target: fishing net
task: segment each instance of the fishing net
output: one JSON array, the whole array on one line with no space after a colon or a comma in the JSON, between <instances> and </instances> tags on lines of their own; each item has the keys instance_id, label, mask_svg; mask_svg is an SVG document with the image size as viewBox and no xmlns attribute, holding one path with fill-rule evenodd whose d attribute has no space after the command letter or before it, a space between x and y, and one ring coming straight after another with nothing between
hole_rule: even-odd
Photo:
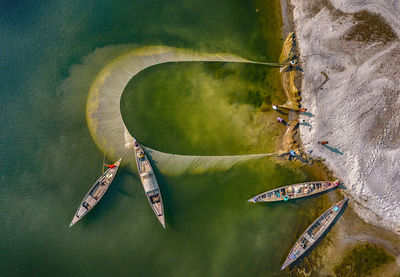
<instances>
[{"instance_id":1,"label":"fishing net","mask_svg":"<svg viewBox=\"0 0 400 277\"><path fill-rule=\"evenodd\" d=\"M287 66L281 68L281 75L282 87L285 94L287 98L287 102L279 107L294 110L298 110L300 106L300 102L301 98L299 94L299 90L297 88L295 84L295 79L297 76L296 67L289 64L288 63L294 58L295 38L294 34L290 33L287 37L284 43L281 54L279 62L283 64L288 64Z\"/></svg>"},{"instance_id":2,"label":"fishing net","mask_svg":"<svg viewBox=\"0 0 400 277\"><path fill-rule=\"evenodd\" d=\"M124 124L121 113L120 104L121 96L126 86L131 79L142 70L154 65L171 62L187 62L191 61L224 62L257 63L234 55L221 53L210 54L162 46L153 46L133 50L126 53L111 63L101 71L90 88L87 104L87 120L90 131L96 143L103 152L111 159L115 160L126 153L124 160L134 169L135 165L133 153L129 153L134 139ZM195 172L201 172L211 168L215 169L219 168L224 169L231 167L238 162L256 158L260 158L272 155L272 154L239 155L227 156L189 156L164 153L145 147L147 153L161 172L173 174L178 174L188 170Z\"/></svg>"}]
</instances>

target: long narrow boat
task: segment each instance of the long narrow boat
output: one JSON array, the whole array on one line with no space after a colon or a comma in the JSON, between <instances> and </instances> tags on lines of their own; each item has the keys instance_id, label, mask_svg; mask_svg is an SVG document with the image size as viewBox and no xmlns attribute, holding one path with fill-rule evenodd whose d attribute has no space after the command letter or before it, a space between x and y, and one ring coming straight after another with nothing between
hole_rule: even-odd
<instances>
[{"instance_id":1,"label":"long narrow boat","mask_svg":"<svg viewBox=\"0 0 400 277\"><path fill-rule=\"evenodd\" d=\"M165 229L165 224L163 203L160 189L153 170L151 165L143 149L139 143L135 139L134 146L136 161L137 166L140 178L147 198L155 214L162 225Z\"/></svg>"},{"instance_id":2,"label":"long narrow boat","mask_svg":"<svg viewBox=\"0 0 400 277\"><path fill-rule=\"evenodd\" d=\"M267 191L255 196L247 201L255 203L258 202L270 202L294 199L305 197L327 191L336 187L340 185L340 181L338 180L333 182L327 181L320 181L308 182L290 185L282 187Z\"/></svg>"},{"instance_id":3,"label":"long narrow boat","mask_svg":"<svg viewBox=\"0 0 400 277\"><path fill-rule=\"evenodd\" d=\"M291 264L304 254L312 245L316 243L337 217L344 206L348 199L346 198L339 202L334 205L326 211L306 229L306 230L296 242L285 261L281 269L282 270Z\"/></svg>"},{"instance_id":4,"label":"long narrow boat","mask_svg":"<svg viewBox=\"0 0 400 277\"><path fill-rule=\"evenodd\" d=\"M120 165L122 159L121 157L118 161L113 164L102 174L89 191L85 196L73 218L73 219L69 227L73 225L85 216L100 200L108 189L115 177Z\"/></svg>"}]
</instances>

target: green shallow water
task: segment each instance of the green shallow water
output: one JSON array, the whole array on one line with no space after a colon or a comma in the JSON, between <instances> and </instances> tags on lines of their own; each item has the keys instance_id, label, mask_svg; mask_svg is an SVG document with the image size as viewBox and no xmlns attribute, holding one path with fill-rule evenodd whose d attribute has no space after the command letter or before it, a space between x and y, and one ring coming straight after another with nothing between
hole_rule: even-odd
<instances>
[{"instance_id":1,"label":"green shallow water","mask_svg":"<svg viewBox=\"0 0 400 277\"><path fill-rule=\"evenodd\" d=\"M163 64L151 67L133 78L125 89L121 102L121 108L125 124L133 135L148 146L158 150L171 153L205 155L223 155L234 154L267 153L274 152L276 145L276 137L283 132L283 128L276 128L275 120L276 116L270 109L270 103L284 102L280 87L279 69L259 65L188 62ZM267 112L260 111L268 105Z\"/></svg>"},{"instance_id":2,"label":"green shallow water","mask_svg":"<svg viewBox=\"0 0 400 277\"><path fill-rule=\"evenodd\" d=\"M76 1L72 2L44 1L39 3L4 1L0 4L0 38L3 44L0 90L0 105L2 126L0 152L3 162L0 172L0 276L155 276L285 276L280 267L297 236L316 215L316 209L309 209L320 205L318 197L300 202L253 205L245 201L254 194L278 186L314 178L307 171L282 165L272 158L238 164L229 170L171 176L157 174L165 203L167 229L163 230L149 206L136 173L122 167L112 186L97 207L84 219L72 228L67 227L82 198L100 173L103 156L92 140L86 124L85 105L90 85L104 66L127 50L146 45L166 45L209 52L228 52L254 60L277 61L282 43L280 39L280 1L192 1L175 0L167 2L141 1ZM124 119L129 129L147 146L170 153L213 155L275 152L275 140L282 130L276 129L273 113L269 109L271 102L283 101L277 71L264 66L215 63L162 64L148 69L132 80L124 92L122 106Z\"/></svg>"}]
</instances>

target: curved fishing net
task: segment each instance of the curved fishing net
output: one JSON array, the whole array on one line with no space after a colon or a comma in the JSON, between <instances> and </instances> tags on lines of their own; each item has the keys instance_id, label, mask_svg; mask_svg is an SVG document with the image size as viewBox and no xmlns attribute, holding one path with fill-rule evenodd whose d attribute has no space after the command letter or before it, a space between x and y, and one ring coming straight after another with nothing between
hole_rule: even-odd
<instances>
[{"instance_id":1,"label":"curved fishing net","mask_svg":"<svg viewBox=\"0 0 400 277\"><path fill-rule=\"evenodd\" d=\"M126 86L131 79L142 70L154 65L171 62L187 62L191 61L224 62L257 63L234 55L221 53L210 54L162 46L154 46L137 49L128 52L112 62L98 75L90 89L87 104L87 120L90 131L96 143L103 152L114 161L126 153L124 160L128 162L132 168L136 168L133 155L129 150L133 144L134 138L129 132L124 123L121 114L120 103L121 96ZM193 172L200 172L212 168L217 168L226 169L241 161L269 156L273 154L234 155L232 156L195 156L177 155L164 153L145 147L147 153L161 172L172 174L178 174L189 170ZM259 64L276 65L272 63L260 63Z\"/></svg>"}]
</instances>

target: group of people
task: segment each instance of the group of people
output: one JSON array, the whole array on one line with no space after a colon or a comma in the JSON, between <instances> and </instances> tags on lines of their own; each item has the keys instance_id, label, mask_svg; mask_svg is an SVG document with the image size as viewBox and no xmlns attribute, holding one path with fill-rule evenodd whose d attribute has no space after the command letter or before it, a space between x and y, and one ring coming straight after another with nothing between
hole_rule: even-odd
<instances>
[{"instance_id":1,"label":"group of people","mask_svg":"<svg viewBox=\"0 0 400 277\"><path fill-rule=\"evenodd\" d=\"M277 121L280 123L284 123L282 124L287 125L286 121L282 118L281 117L277 117ZM305 108L300 108L300 109L296 111L299 114L306 112L308 110ZM278 107L275 105L273 105L272 108L273 110L278 111ZM305 120L302 121L305 122Z\"/></svg>"},{"instance_id":2,"label":"group of people","mask_svg":"<svg viewBox=\"0 0 400 277\"><path fill-rule=\"evenodd\" d=\"M277 117L277 121L282 124L287 125L287 123L283 118L279 117ZM299 114L304 113L308 110L307 109L303 107L296 111ZM324 145L328 144L328 141L318 141L318 144ZM272 105L272 109L276 111L278 111L278 106L274 105ZM302 122L305 123L305 121L303 118Z\"/></svg>"}]
</instances>

